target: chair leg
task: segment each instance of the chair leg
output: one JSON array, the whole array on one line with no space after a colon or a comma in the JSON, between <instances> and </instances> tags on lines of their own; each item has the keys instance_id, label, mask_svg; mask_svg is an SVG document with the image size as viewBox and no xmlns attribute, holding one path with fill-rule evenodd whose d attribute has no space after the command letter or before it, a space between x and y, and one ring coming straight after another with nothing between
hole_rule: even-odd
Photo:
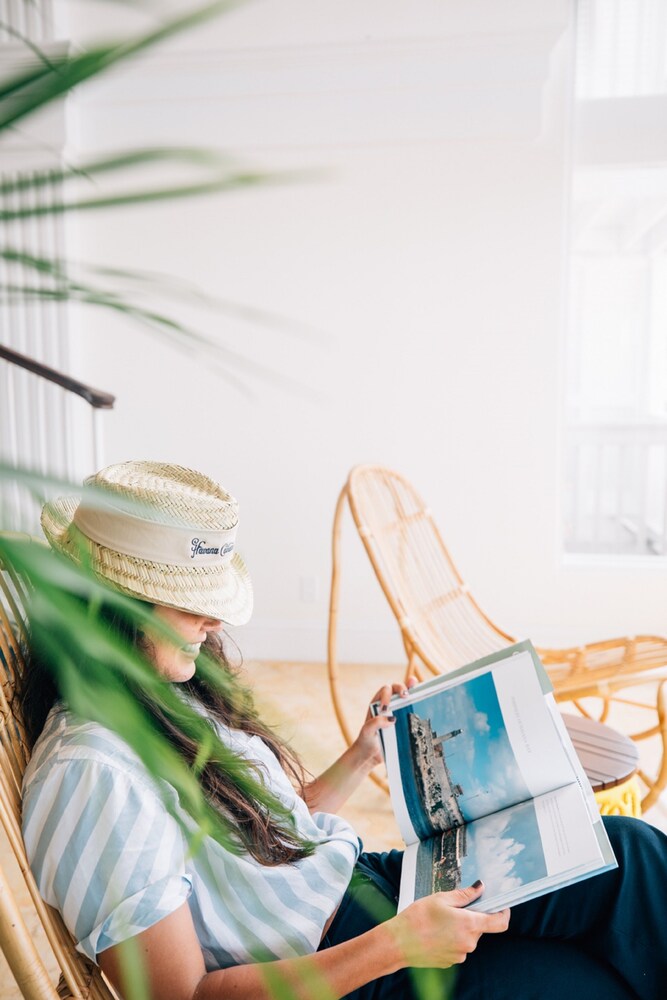
<instances>
[{"instance_id":1,"label":"chair leg","mask_svg":"<svg viewBox=\"0 0 667 1000\"><path fill-rule=\"evenodd\" d=\"M37 953L20 911L16 905L2 870L0 868L0 941L8 965L25 1000L58 1000L58 996Z\"/></svg>"},{"instance_id":2,"label":"chair leg","mask_svg":"<svg viewBox=\"0 0 667 1000\"><path fill-rule=\"evenodd\" d=\"M330 688L334 709L339 726L347 745L351 745L353 738L344 713L339 688L339 667L337 653L338 602L340 586L340 551L341 519L347 495L347 484L341 491L336 505L332 536L332 568L328 630L328 671Z\"/></svg>"},{"instance_id":3,"label":"chair leg","mask_svg":"<svg viewBox=\"0 0 667 1000\"><path fill-rule=\"evenodd\" d=\"M340 672L337 653L338 604L340 585L340 541L342 514L348 494L347 484L340 493L335 510L332 538L332 571L330 597L328 632L328 670L330 690L336 717L347 747L353 743L354 737L347 722L340 689ZM388 782L372 771L369 778L384 791L388 793Z\"/></svg>"},{"instance_id":4,"label":"chair leg","mask_svg":"<svg viewBox=\"0 0 667 1000\"><path fill-rule=\"evenodd\" d=\"M647 786L648 791L641 802L643 813L656 803L667 783L667 682L661 680L656 693L656 707L658 722L656 729L661 741L661 757L656 777L652 778L640 769L639 775L643 783ZM641 737L641 733L634 737L636 742Z\"/></svg>"},{"instance_id":5,"label":"chair leg","mask_svg":"<svg viewBox=\"0 0 667 1000\"><path fill-rule=\"evenodd\" d=\"M583 704L580 700L574 699L572 703L583 717L599 722L604 723L608 717L611 705L611 699L602 696L596 697L596 701L602 702L598 713L593 713L587 708Z\"/></svg>"}]
</instances>

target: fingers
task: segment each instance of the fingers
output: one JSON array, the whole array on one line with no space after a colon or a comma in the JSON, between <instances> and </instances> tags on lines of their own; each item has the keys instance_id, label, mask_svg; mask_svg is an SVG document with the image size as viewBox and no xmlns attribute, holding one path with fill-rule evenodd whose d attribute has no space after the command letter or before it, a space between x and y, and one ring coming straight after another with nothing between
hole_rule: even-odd
<instances>
[{"instance_id":1,"label":"fingers","mask_svg":"<svg viewBox=\"0 0 667 1000\"><path fill-rule=\"evenodd\" d=\"M473 911L478 921L479 933L502 933L508 929L511 911L507 908L495 913L484 913ZM466 907L481 896L484 890L484 884L478 880L470 886L463 887L441 894L449 905L458 908Z\"/></svg>"},{"instance_id":2,"label":"fingers","mask_svg":"<svg viewBox=\"0 0 667 1000\"><path fill-rule=\"evenodd\" d=\"M482 895L484 888L483 884L479 879L475 883L470 886L458 888L442 894L448 904L457 908L467 906Z\"/></svg>"},{"instance_id":3,"label":"fingers","mask_svg":"<svg viewBox=\"0 0 667 1000\"><path fill-rule=\"evenodd\" d=\"M504 933L508 928L510 920L510 909L505 909L496 913L488 914L479 914L479 916L484 918L482 930L483 933Z\"/></svg>"},{"instance_id":4,"label":"fingers","mask_svg":"<svg viewBox=\"0 0 667 1000\"><path fill-rule=\"evenodd\" d=\"M364 728L375 733L382 729L388 728L396 723L396 717L393 715L380 715L372 717L364 724Z\"/></svg>"},{"instance_id":5,"label":"fingers","mask_svg":"<svg viewBox=\"0 0 667 1000\"><path fill-rule=\"evenodd\" d=\"M393 696L406 697L409 687L414 686L410 683L396 682L389 684L385 684L374 696L370 701L375 702L380 701L380 711L387 711L390 701ZM416 682L413 677L411 679L415 684Z\"/></svg>"},{"instance_id":6,"label":"fingers","mask_svg":"<svg viewBox=\"0 0 667 1000\"><path fill-rule=\"evenodd\" d=\"M412 688L417 682L416 678L409 676L404 684L403 682L388 683L382 686L376 693L371 700L370 706L366 718L369 719L374 715L372 706L379 701L379 712L385 713L389 710L390 700L394 696L406 697L410 688Z\"/></svg>"},{"instance_id":7,"label":"fingers","mask_svg":"<svg viewBox=\"0 0 667 1000\"><path fill-rule=\"evenodd\" d=\"M444 968L465 961L467 956L474 952L482 935L486 933L501 933L507 929L511 912L507 909L497 913L484 913L468 908L468 904L479 898L484 888L480 881L473 885L447 892L440 892L420 898L394 918L399 927L408 965Z\"/></svg>"}]
</instances>

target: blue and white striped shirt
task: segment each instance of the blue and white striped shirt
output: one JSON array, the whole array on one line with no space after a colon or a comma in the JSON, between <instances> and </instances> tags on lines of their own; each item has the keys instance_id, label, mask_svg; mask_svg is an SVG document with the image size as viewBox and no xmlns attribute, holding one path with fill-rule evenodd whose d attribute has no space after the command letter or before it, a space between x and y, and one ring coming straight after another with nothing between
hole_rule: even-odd
<instances>
[{"instance_id":1,"label":"blue and white striped shirt","mask_svg":"<svg viewBox=\"0 0 667 1000\"><path fill-rule=\"evenodd\" d=\"M180 826L165 806L165 795L188 828L193 822L179 806L175 790L165 782L155 783L137 757L119 737L95 723L83 723L60 705L51 710L24 777L23 833L29 860L42 897L61 913L80 950L94 961L99 953L155 924L187 900L208 970L265 959L293 957L316 951L326 922L346 890L360 848L352 827L339 817L324 813L311 813L262 739L220 727L220 737L235 751L260 764L264 779L276 796L292 810L301 836L318 844L313 855L289 866L264 867L247 854L234 855L209 836L193 858Z\"/></svg>"}]
</instances>

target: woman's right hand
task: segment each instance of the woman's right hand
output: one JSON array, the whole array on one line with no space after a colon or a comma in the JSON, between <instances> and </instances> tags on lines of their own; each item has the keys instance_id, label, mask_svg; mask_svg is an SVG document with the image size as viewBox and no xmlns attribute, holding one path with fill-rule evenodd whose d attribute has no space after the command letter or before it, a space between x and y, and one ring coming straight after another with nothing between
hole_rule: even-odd
<instances>
[{"instance_id":1,"label":"woman's right hand","mask_svg":"<svg viewBox=\"0 0 667 1000\"><path fill-rule=\"evenodd\" d=\"M445 892L439 892L416 901L387 923L385 928L392 931L406 967L420 967L443 968L462 963L470 953L474 951L483 933L502 933L508 929L510 912L508 908L490 915L465 908L481 895L484 888L480 881L472 886Z\"/></svg>"}]
</instances>

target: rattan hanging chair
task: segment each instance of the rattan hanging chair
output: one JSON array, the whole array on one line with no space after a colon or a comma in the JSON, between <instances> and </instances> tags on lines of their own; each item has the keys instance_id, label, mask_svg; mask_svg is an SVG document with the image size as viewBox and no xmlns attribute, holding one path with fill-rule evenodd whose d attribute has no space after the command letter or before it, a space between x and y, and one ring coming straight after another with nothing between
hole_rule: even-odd
<instances>
[{"instance_id":1,"label":"rattan hanging chair","mask_svg":"<svg viewBox=\"0 0 667 1000\"><path fill-rule=\"evenodd\" d=\"M22 581L0 558L0 823L52 952L60 975L50 976L27 928L23 914L0 865L0 945L21 993L26 1000L62 1000L73 997L82 1000L116 1000L116 995L107 984L98 968L78 952L58 913L42 900L29 867L21 834L21 781L29 756L21 724L12 711L11 702L14 683L24 664L26 591Z\"/></svg>"},{"instance_id":2,"label":"rattan hanging chair","mask_svg":"<svg viewBox=\"0 0 667 1000\"><path fill-rule=\"evenodd\" d=\"M329 677L336 716L348 745L354 737L346 718L344 684L337 651L342 516L348 507L378 580L396 618L407 657L406 675L443 674L517 640L494 624L476 602L449 555L431 511L406 478L381 466L366 465L353 468L338 498L333 527L333 559L329 617L328 654ZM638 772L645 789L641 807L645 810L656 801L667 782L667 638L644 635L606 640L564 649L537 648L552 679L557 700L572 702L582 714L604 722L614 702L629 705L647 721L629 734L636 742L654 738L660 741L660 759L655 773ZM636 698L631 690L639 687L644 697ZM376 782L386 788L386 782L374 775Z\"/></svg>"}]
</instances>

